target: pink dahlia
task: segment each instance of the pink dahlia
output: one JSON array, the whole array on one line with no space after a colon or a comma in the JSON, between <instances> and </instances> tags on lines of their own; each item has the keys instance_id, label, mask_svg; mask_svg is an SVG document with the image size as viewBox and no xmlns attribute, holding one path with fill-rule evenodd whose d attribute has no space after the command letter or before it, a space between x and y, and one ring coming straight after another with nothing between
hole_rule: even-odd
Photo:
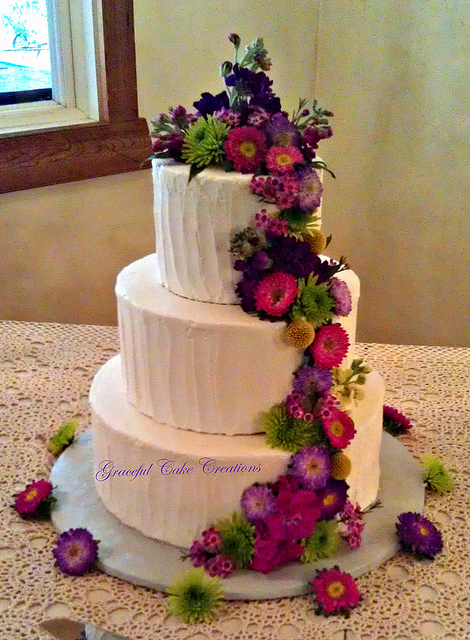
<instances>
[{"instance_id":1,"label":"pink dahlia","mask_svg":"<svg viewBox=\"0 0 470 640\"><path fill-rule=\"evenodd\" d=\"M266 138L264 133L254 127L242 126L233 129L229 131L227 140L224 148L228 159L234 162L235 170L244 173L248 173L255 172L259 167L265 158L266 152Z\"/></svg>"},{"instance_id":2,"label":"pink dahlia","mask_svg":"<svg viewBox=\"0 0 470 640\"><path fill-rule=\"evenodd\" d=\"M315 360L315 365L320 368L329 369L339 366L347 353L349 345L349 340L347 332L338 324L322 326L316 333L315 338L310 348L310 350Z\"/></svg>"},{"instance_id":3,"label":"pink dahlia","mask_svg":"<svg viewBox=\"0 0 470 640\"><path fill-rule=\"evenodd\" d=\"M255 292L254 296L256 303L256 310L263 311L270 316L279 317L285 314L295 300L298 292L297 282L293 275L282 272L275 272L264 277L260 282Z\"/></svg>"},{"instance_id":4,"label":"pink dahlia","mask_svg":"<svg viewBox=\"0 0 470 640\"><path fill-rule=\"evenodd\" d=\"M353 420L344 412L337 409L333 409L330 414L329 418L323 420L323 426L327 436L332 446L338 449L344 449L352 440L356 432Z\"/></svg>"},{"instance_id":5,"label":"pink dahlia","mask_svg":"<svg viewBox=\"0 0 470 640\"><path fill-rule=\"evenodd\" d=\"M37 515L40 509L47 500L51 494L53 487L51 483L42 479L28 485L25 490L18 494L15 501L15 508L18 514L25 516L30 516Z\"/></svg>"},{"instance_id":6,"label":"pink dahlia","mask_svg":"<svg viewBox=\"0 0 470 640\"><path fill-rule=\"evenodd\" d=\"M298 148L292 146L284 147L278 146L280 147L271 147L266 156L266 165L269 171L275 174L293 173L295 163L303 163L304 161L302 154Z\"/></svg>"},{"instance_id":7,"label":"pink dahlia","mask_svg":"<svg viewBox=\"0 0 470 640\"><path fill-rule=\"evenodd\" d=\"M357 606L361 598L361 596L356 583L350 574L343 572L342 573L337 566L328 570L319 571L316 578L312 580L312 591L314 592L318 606L317 613L322 613L329 614L338 612L347 614L350 608Z\"/></svg>"}]
</instances>

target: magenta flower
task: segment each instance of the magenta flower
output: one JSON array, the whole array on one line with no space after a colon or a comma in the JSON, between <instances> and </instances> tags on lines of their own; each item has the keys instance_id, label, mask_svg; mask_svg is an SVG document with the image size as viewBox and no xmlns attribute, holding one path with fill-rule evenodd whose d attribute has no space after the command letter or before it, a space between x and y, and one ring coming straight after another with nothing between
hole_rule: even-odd
<instances>
[{"instance_id":1,"label":"magenta flower","mask_svg":"<svg viewBox=\"0 0 470 640\"><path fill-rule=\"evenodd\" d=\"M192 544L189 551L188 555L183 558L189 557L194 567L199 567L204 566L210 557L210 555L208 551L201 541L195 540Z\"/></svg>"},{"instance_id":2,"label":"magenta flower","mask_svg":"<svg viewBox=\"0 0 470 640\"><path fill-rule=\"evenodd\" d=\"M230 127L238 127L240 124L241 117L239 113L236 112L231 109L223 108L215 113L215 117L220 120L226 124Z\"/></svg>"},{"instance_id":3,"label":"magenta flower","mask_svg":"<svg viewBox=\"0 0 470 640\"><path fill-rule=\"evenodd\" d=\"M202 532L202 543L207 551L214 552L218 551L221 543L221 536L219 531L212 527Z\"/></svg>"},{"instance_id":4,"label":"magenta flower","mask_svg":"<svg viewBox=\"0 0 470 640\"><path fill-rule=\"evenodd\" d=\"M349 340L347 332L339 325L328 325L320 327L316 333L315 338L312 344L309 348L314 358L316 366L325 369L329 369L340 366L343 359L346 355L349 347Z\"/></svg>"},{"instance_id":5,"label":"magenta flower","mask_svg":"<svg viewBox=\"0 0 470 640\"><path fill-rule=\"evenodd\" d=\"M206 570L212 578L213 577L226 578L234 571L235 565L231 559L227 556L223 554L217 554L208 560L205 566Z\"/></svg>"},{"instance_id":6,"label":"magenta flower","mask_svg":"<svg viewBox=\"0 0 470 640\"><path fill-rule=\"evenodd\" d=\"M266 485L254 485L244 490L241 500L241 505L245 514L249 520L253 521L264 520L274 512L276 503L274 495L271 489Z\"/></svg>"},{"instance_id":7,"label":"magenta flower","mask_svg":"<svg viewBox=\"0 0 470 640\"><path fill-rule=\"evenodd\" d=\"M269 121L271 114L267 112L264 108L255 105L249 108L249 113L247 119L247 123L249 126L258 127L256 128L262 127L265 123Z\"/></svg>"},{"instance_id":8,"label":"magenta flower","mask_svg":"<svg viewBox=\"0 0 470 640\"><path fill-rule=\"evenodd\" d=\"M407 512L399 515L397 524L396 525L398 538L405 549L410 550L420 556L424 556L432 559L443 550L443 546L442 537L440 531L426 518L419 513Z\"/></svg>"},{"instance_id":9,"label":"magenta flower","mask_svg":"<svg viewBox=\"0 0 470 640\"><path fill-rule=\"evenodd\" d=\"M351 608L357 606L361 599L361 595L359 591L356 583L350 574L343 572L342 573L337 566L329 570L318 571L316 578L312 580L311 586L318 606L317 613L325 613L326 615L334 613L343 613L347 614Z\"/></svg>"},{"instance_id":10,"label":"magenta flower","mask_svg":"<svg viewBox=\"0 0 470 640\"><path fill-rule=\"evenodd\" d=\"M353 504L347 499L341 512L337 515L339 532L341 536L346 539L351 550L352 549L360 547L362 539L362 532L365 526L364 519L364 513L358 504Z\"/></svg>"},{"instance_id":11,"label":"magenta flower","mask_svg":"<svg viewBox=\"0 0 470 640\"><path fill-rule=\"evenodd\" d=\"M268 316L279 317L286 313L295 300L298 292L297 282L294 276L290 274L281 272L275 272L264 277L258 285L254 295L257 311L264 311Z\"/></svg>"},{"instance_id":12,"label":"magenta flower","mask_svg":"<svg viewBox=\"0 0 470 640\"><path fill-rule=\"evenodd\" d=\"M298 194L299 207L305 212L309 213L315 211L320 206L322 193L322 184L316 171L310 171L304 175L304 177L300 180Z\"/></svg>"},{"instance_id":13,"label":"magenta flower","mask_svg":"<svg viewBox=\"0 0 470 640\"><path fill-rule=\"evenodd\" d=\"M401 435L407 432L412 426L408 418L396 409L392 407L383 405L383 424L386 431L392 435Z\"/></svg>"},{"instance_id":14,"label":"magenta flower","mask_svg":"<svg viewBox=\"0 0 470 640\"><path fill-rule=\"evenodd\" d=\"M25 490L18 494L15 501L15 508L18 514L22 516L32 516L42 514L43 511L47 511L50 502L48 499L50 498L53 487L51 483L42 479L28 485Z\"/></svg>"},{"instance_id":15,"label":"magenta flower","mask_svg":"<svg viewBox=\"0 0 470 640\"><path fill-rule=\"evenodd\" d=\"M335 302L334 314L338 316L347 316L351 312L352 306L352 301L351 294L347 285L343 280L333 277L330 281L330 293Z\"/></svg>"},{"instance_id":16,"label":"magenta flower","mask_svg":"<svg viewBox=\"0 0 470 640\"><path fill-rule=\"evenodd\" d=\"M280 175L293 172L295 163L302 163L304 160L300 151L296 147L290 146L288 147L270 147L266 156L266 165L269 171L275 174Z\"/></svg>"},{"instance_id":17,"label":"magenta flower","mask_svg":"<svg viewBox=\"0 0 470 640\"><path fill-rule=\"evenodd\" d=\"M94 540L92 535L87 529L81 528L68 530L60 535L56 546L53 551L54 556L58 566L65 573L72 575L81 575L87 571L96 561L98 554L98 542Z\"/></svg>"},{"instance_id":18,"label":"magenta flower","mask_svg":"<svg viewBox=\"0 0 470 640\"><path fill-rule=\"evenodd\" d=\"M266 152L266 138L263 132L253 127L242 126L230 130L224 147L228 159L234 161L235 170L244 173L255 172L259 167L265 158Z\"/></svg>"},{"instance_id":19,"label":"magenta flower","mask_svg":"<svg viewBox=\"0 0 470 640\"><path fill-rule=\"evenodd\" d=\"M250 568L255 571L263 573L268 573L281 564L281 552L279 544L277 540L272 538L263 538L259 536L255 542L254 549L254 553L251 561Z\"/></svg>"},{"instance_id":20,"label":"magenta flower","mask_svg":"<svg viewBox=\"0 0 470 640\"><path fill-rule=\"evenodd\" d=\"M321 490L317 494L320 500L321 506L321 520L327 520L332 518L343 509L347 498L348 484L343 480L337 480L330 478L327 482L326 486Z\"/></svg>"},{"instance_id":21,"label":"magenta flower","mask_svg":"<svg viewBox=\"0 0 470 640\"><path fill-rule=\"evenodd\" d=\"M293 455L291 459L291 472L293 477L298 480L302 487L315 491L324 488L331 475L331 457L327 448L322 446L314 446L302 449Z\"/></svg>"},{"instance_id":22,"label":"magenta flower","mask_svg":"<svg viewBox=\"0 0 470 640\"><path fill-rule=\"evenodd\" d=\"M321 400L320 405L317 409L317 415L322 422L330 418L333 414L332 412L340 406L339 400L335 397L331 395L327 395Z\"/></svg>"},{"instance_id":23,"label":"magenta flower","mask_svg":"<svg viewBox=\"0 0 470 640\"><path fill-rule=\"evenodd\" d=\"M337 409L332 410L329 418L323 420L323 426L327 436L332 446L338 449L344 449L351 441L353 439L356 432L353 420L344 412Z\"/></svg>"},{"instance_id":24,"label":"magenta flower","mask_svg":"<svg viewBox=\"0 0 470 640\"><path fill-rule=\"evenodd\" d=\"M294 174L285 174L281 176L253 176L251 183L251 191L261 196L265 201L277 204L281 210L292 206L298 190L298 180Z\"/></svg>"},{"instance_id":25,"label":"magenta flower","mask_svg":"<svg viewBox=\"0 0 470 640\"><path fill-rule=\"evenodd\" d=\"M278 540L295 540L309 537L313 530L316 522L319 518L321 513L321 506L318 498L313 491L300 489L295 492L283 492L279 494L276 503L276 513L267 519L266 524L269 537Z\"/></svg>"}]
</instances>

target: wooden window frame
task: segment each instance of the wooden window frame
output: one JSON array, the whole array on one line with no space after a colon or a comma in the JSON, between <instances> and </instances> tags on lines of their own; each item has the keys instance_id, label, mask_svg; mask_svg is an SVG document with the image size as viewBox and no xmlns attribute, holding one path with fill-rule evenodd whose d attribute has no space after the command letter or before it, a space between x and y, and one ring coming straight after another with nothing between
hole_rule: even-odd
<instances>
[{"instance_id":1,"label":"wooden window frame","mask_svg":"<svg viewBox=\"0 0 470 640\"><path fill-rule=\"evenodd\" d=\"M103 114L98 122L66 126L32 132L19 132L6 135L0 138L0 193L4 193L138 170L142 168L142 162L151 155L151 146L147 122L138 116L137 87L134 33L133 0L102 0L102 8L104 55L104 86L102 92L104 97Z\"/></svg>"}]
</instances>

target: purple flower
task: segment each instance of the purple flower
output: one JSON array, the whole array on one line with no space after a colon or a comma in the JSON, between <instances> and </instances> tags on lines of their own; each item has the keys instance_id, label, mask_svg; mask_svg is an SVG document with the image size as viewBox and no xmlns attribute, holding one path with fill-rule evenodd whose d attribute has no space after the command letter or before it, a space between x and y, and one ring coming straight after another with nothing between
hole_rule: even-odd
<instances>
[{"instance_id":1,"label":"purple flower","mask_svg":"<svg viewBox=\"0 0 470 640\"><path fill-rule=\"evenodd\" d=\"M347 316L351 312L352 306L352 299L351 294L347 285L344 281L334 277L330 281L330 293L335 301L334 314L340 316Z\"/></svg>"},{"instance_id":2,"label":"purple flower","mask_svg":"<svg viewBox=\"0 0 470 640\"><path fill-rule=\"evenodd\" d=\"M189 551L188 556L193 564L194 567L200 567L205 565L208 560L210 555L205 547L200 540L195 540L192 544Z\"/></svg>"},{"instance_id":3,"label":"purple flower","mask_svg":"<svg viewBox=\"0 0 470 640\"><path fill-rule=\"evenodd\" d=\"M256 484L244 490L241 500L241 505L248 519L252 521L264 520L274 512L276 501L272 491L267 485L256 485Z\"/></svg>"},{"instance_id":4,"label":"purple flower","mask_svg":"<svg viewBox=\"0 0 470 640\"><path fill-rule=\"evenodd\" d=\"M302 136L300 142L300 147L306 160L310 163L315 157L317 148L320 140L320 136L316 128L312 127L308 127L303 131Z\"/></svg>"},{"instance_id":5,"label":"purple flower","mask_svg":"<svg viewBox=\"0 0 470 640\"><path fill-rule=\"evenodd\" d=\"M98 542L94 540L92 535L87 529L81 528L68 530L60 535L56 546L53 552L56 561L60 569L65 573L72 575L81 575L87 571L96 561L98 554Z\"/></svg>"},{"instance_id":6,"label":"purple flower","mask_svg":"<svg viewBox=\"0 0 470 640\"><path fill-rule=\"evenodd\" d=\"M331 475L331 457L329 452L326 447L320 446L315 446L302 449L293 455L291 461L291 472L293 477L298 480L303 487L315 491L324 488Z\"/></svg>"},{"instance_id":7,"label":"purple flower","mask_svg":"<svg viewBox=\"0 0 470 640\"><path fill-rule=\"evenodd\" d=\"M272 260L268 256L266 252L261 250L254 253L251 259L251 266L255 269L260 272L270 268L272 265Z\"/></svg>"},{"instance_id":8,"label":"purple flower","mask_svg":"<svg viewBox=\"0 0 470 640\"><path fill-rule=\"evenodd\" d=\"M294 492L285 491L280 492L276 500L276 512L266 520L266 525L269 537L280 540L296 540L309 537L313 530L316 522L319 518L321 513L321 508L319 500L317 496L314 492L309 490L300 489Z\"/></svg>"},{"instance_id":9,"label":"purple flower","mask_svg":"<svg viewBox=\"0 0 470 640\"><path fill-rule=\"evenodd\" d=\"M440 531L426 518L419 513L407 512L399 515L397 524L396 525L398 538L404 548L412 551L418 555L428 557L432 559L443 550L443 546L442 537Z\"/></svg>"},{"instance_id":10,"label":"purple flower","mask_svg":"<svg viewBox=\"0 0 470 640\"><path fill-rule=\"evenodd\" d=\"M320 206L322 193L322 184L316 171L310 170L306 172L304 171L299 183L298 200L299 207L305 212L310 213L316 210Z\"/></svg>"},{"instance_id":11,"label":"purple flower","mask_svg":"<svg viewBox=\"0 0 470 640\"><path fill-rule=\"evenodd\" d=\"M322 261L316 254L312 253L309 243L298 240L293 237L280 236L270 237L270 246L267 250L267 255L271 258L276 269L283 272L292 274L296 278L306 278L312 273L319 276L317 282L319 284L327 279L327 273L328 265L327 261Z\"/></svg>"},{"instance_id":12,"label":"purple flower","mask_svg":"<svg viewBox=\"0 0 470 640\"><path fill-rule=\"evenodd\" d=\"M280 113L273 115L265 129L270 148L272 146L276 147L281 146L286 147L293 146L297 146L298 138L298 134L294 125Z\"/></svg>"},{"instance_id":13,"label":"purple flower","mask_svg":"<svg viewBox=\"0 0 470 640\"><path fill-rule=\"evenodd\" d=\"M343 480L336 480L330 478L324 488L317 493L321 503L321 519L332 519L337 513L343 509L347 498L348 484Z\"/></svg>"},{"instance_id":14,"label":"purple flower","mask_svg":"<svg viewBox=\"0 0 470 640\"><path fill-rule=\"evenodd\" d=\"M219 549L221 542L221 535L219 531L212 527L202 532L202 542L206 550L211 552L215 552Z\"/></svg>"},{"instance_id":15,"label":"purple flower","mask_svg":"<svg viewBox=\"0 0 470 640\"><path fill-rule=\"evenodd\" d=\"M237 87L238 93L250 98L249 107L258 106L263 108L270 113L278 113L281 109L280 99L275 96L272 90L272 80L262 71L254 72L245 67L241 67L236 63L233 68L233 73L225 78L225 82L226 86Z\"/></svg>"},{"instance_id":16,"label":"purple flower","mask_svg":"<svg viewBox=\"0 0 470 640\"><path fill-rule=\"evenodd\" d=\"M206 570L211 577L215 577L224 578L228 577L234 570L235 566L232 560L227 556L223 554L218 554L208 560L205 566Z\"/></svg>"},{"instance_id":17,"label":"purple flower","mask_svg":"<svg viewBox=\"0 0 470 640\"><path fill-rule=\"evenodd\" d=\"M293 388L295 392L307 397L317 399L316 396L323 396L329 393L332 386L333 379L331 371L312 366L308 366L304 365L296 371L293 383Z\"/></svg>"},{"instance_id":18,"label":"purple flower","mask_svg":"<svg viewBox=\"0 0 470 640\"><path fill-rule=\"evenodd\" d=\"M229 101L227 92L223 91L215 96L208 92L202 93L200 100L193 103L194 106L202 116L212 115L214 112L219 111L223 108L229 108Z\"/></svg>"}]
</instances>

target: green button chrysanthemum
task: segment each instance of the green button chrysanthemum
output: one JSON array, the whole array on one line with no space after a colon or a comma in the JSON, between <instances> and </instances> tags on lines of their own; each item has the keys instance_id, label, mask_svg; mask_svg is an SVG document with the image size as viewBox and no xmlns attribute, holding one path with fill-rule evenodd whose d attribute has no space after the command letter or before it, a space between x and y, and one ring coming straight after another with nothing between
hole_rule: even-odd
<instances>
[{"instance_id":1,"label":"green button chrysanthemum","mask_svg":"<svg viewBox=\"0 0 470 640\"><path fill-rule=\"evenodd\" d=\"M221 581L217 578L210 578L206 576L202 568L191 571L183 577L177 580L168 588L167 592L168 596L167 602L169 613L183 620L187 623L209 622L214 619L220 606L223 595L223 589L221 585Z\"/></svg>"},{"instance_id":2,"label":"green button chrysanthemum","mask_svg":"<svg viewBox=\"0 0 470 640\"><path fill-rule=\"evenodd\" d=\"M323 325L332 318L335 302L328 292L326 283L316 284L317 276L310 277L307 281L303 280L299 280L299 289L296 301L293 308L293 320L299 320L304 318L309 322L316 327Z\"/></svg>"},{"instance_id":3,"label":"green button chrysanthemum","mask_svg":"<svg viewBox=\"0 0 470 640\"><path fill-rule=\"evenodd\" d=\"M285 451L296 452L305 447L321 443L320 425L314 421L309 423L303 420L295 418L288 414L285 403L281 403L273 406L263 417L263 426L266 433L266 442L269 447L281 449Z\"/></svg>"},{"instance_id":4,"label":"green button chrysanthemum","mask_svg":"<svg viewBox=\"0 0 470 640\"><path fill-rule=\"evenodd\" d=\"M321 520L316 523L312 535L301 543L305 547L305 552L301 559L302 563L309 563L321 558L327 558L332 556L338 549L340 545L340 536L338 530L338 526L336 520Z\"/></svg>"},{"instance_id":5,"label":"green button chrysanthemum","mask_svg":"<svg viewBox=\"0 0 470 640\"><path fill-rule=\"evenodd\" d=\"M454 480L452 476L445 467L443 462L436 456L432 454L423 454L420 458L420 462L422 466L423 479L426 486L436 491L443 493L449 492L454 489Z\"/></svg>"},{"instance_id":6,"label":"green button chrysanthemum","mask_svg":"<svg viewBox=\"0 0 470 640\"><path fill-rule=\"evenodd\" d=\"M221 541L220 547L221 553L227 556L233 561L237 568L244 568L248 566L254 553L255 529L245 517L236 512L230 518L217 523L217 529L220 531Z\"/></svg>"},{"instance_id":7,"label":"green button chrysanthemum","mask_svg":"<svg viewBox=\"0 0 470 640\"><path fill-rule=\"evenodd\" d=\"M206 166L212 163L219 163L223 160L224 154L224 145L228 135L229 127L223 122L211 116L199 118L194 124L190 126L184 138L182 154L182 158L186 163L197 166L198 168Z\"/></svg>"}]
</instances>

